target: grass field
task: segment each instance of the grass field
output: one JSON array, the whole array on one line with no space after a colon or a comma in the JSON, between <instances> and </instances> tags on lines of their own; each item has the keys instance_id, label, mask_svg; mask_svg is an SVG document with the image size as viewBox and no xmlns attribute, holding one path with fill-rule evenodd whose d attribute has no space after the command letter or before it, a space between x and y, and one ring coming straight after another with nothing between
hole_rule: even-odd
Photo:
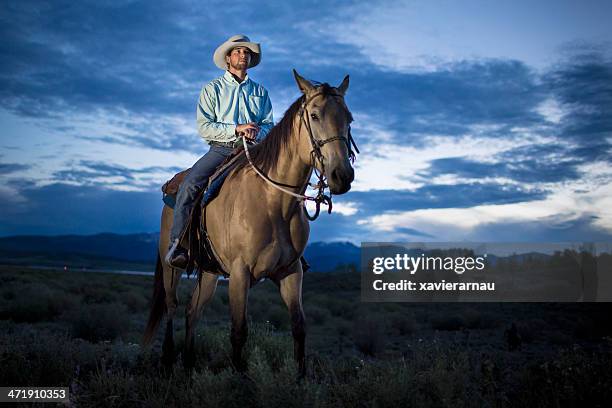
<instances>
[{"instance_id":1,"label":"grass field","mask_svg":"<svg viewBox=\"0 0 612 408\"><path fill-rule=\"evenodd\" d=\"M148 311L153 277L27 269L16 266L0 269L0 386L70 386L72 403L78 406L263 406L331 406L476 406L507 407L544 406L608 406L612 398L612 307L608 304L476 304L360 303L359 273L306 273L304 287L304 300L307 323L307 377L297 382L288 315L273 284L264 281L252 290L249 301L250 337L245 351L249 364L248 375L235 374L230 363L227 283L221 281L214 299L200 323L196 343L198 362L194 374L186 375L179 360L172 374L164 371L159 362L161 332L152 348L143 350L139 344ZM182 348L184 306L193 287L194 279L180 282L181 308L176 322L178 351ZM504 332L515 322L522 340L520 348L511 352Z\"/></svg>"}]
</instances>

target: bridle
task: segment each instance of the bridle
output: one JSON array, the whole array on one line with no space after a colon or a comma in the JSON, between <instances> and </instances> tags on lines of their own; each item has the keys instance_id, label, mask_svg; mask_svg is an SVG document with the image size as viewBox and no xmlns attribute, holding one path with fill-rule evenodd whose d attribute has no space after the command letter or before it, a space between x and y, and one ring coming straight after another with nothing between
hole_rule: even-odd
<instances>
[{"instance_id":1,"label":"bridle","mask_svg":"<svg viewBox=\"0 0 612 408\"><path fill-rule=\"evenodd\" d=\"M252 162L245 137L243 137L243 145L248 161L258 175L278 190L295 197L300 201L311 201L315 202L316 206L315 214L311 216L304 205L304 210L306 217L313 222L319 216L321 203L328 205L328 213L332 212L332 202L331 191L329 195L325 194L325 189L328 187L323 158L324 158L321 149L325 144L337 141L342 141L346 144L349 154L349 160L354 163L356 155L359 151L349 129L346 136L334 136L324 140L315 139L313 135L310 123L310 115L307 108L310 102L315 98L322 95L344 98L340 92L318 91L303 100L298 113L300 117L299 129L301 129L302 123L306 127L311 145L310 160L310 165L319 181L315 184L307 183L313 188L317 189L317 194L313 196L295 193L283 187L298 188L301 186L293 186L280 183L271 179L266 175ZM320 163L321 172L316 168L316 160ZM354 147L355 151L351 148Z\"/></svg>"}]
</instances>

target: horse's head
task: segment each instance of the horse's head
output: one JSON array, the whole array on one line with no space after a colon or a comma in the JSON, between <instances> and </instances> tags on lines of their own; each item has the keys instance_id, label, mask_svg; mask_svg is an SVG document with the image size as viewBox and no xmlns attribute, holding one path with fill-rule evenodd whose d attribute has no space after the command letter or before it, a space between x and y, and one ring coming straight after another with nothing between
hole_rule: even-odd
<instances>
[{"instance_id":1,"label":"horse's head","mask_svg":"<svg viewBox=\"0 0 612 408\"><path fill-rule=\"evenodd\" d=\"M351 164L351 157L349 125L352 120L352 116L345 103L344 96L349 86L349 79L348 74L339 86L335 88L327 84L315 85L302 77L294 70L293 72L297 83L304 96L299 118L301 130L306 137L302 138L301 151L304 160L313 164L317 170L325 175L331 192L335 194L342 194L348 192L354 179L354 171Z\"/></svg>"}]
</instances>

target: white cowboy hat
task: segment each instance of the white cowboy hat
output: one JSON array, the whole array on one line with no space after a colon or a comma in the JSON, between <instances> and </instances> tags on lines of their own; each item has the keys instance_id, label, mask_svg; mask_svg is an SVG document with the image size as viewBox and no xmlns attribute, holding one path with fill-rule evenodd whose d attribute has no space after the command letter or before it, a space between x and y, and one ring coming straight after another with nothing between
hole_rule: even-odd
<instances>
[{"instance_id":1,"label":"white cowboy hat","mask_svg":"<svg viewBox=\"0 0 612 408\"><path fill-rule=\"evenodd\" d=\"M261 57L261 53L260 44L251 42L249 38L245 35L239 34L231 37L217 48L214 53L213 60L217 67L223 70L227 70L227 64L225 58L228 53L234 48L240 46L248 48L252 53L250 63L248 68L251 68L259 64Z\"/></svg>"}]
</instances>

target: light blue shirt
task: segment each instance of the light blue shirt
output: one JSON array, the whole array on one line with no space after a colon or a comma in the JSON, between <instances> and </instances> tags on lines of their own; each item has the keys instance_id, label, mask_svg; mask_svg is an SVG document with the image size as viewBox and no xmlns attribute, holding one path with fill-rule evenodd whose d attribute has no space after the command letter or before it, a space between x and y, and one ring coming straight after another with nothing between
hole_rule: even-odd
<instances>
[{"instance_id":1,"label":"light blue shirt","mask_svg":"<svg viewBox=\"0 0 612 408\"><path fill-rule=\"evenodd\" d=\"M273 119L272 106L266 89L246 76L240 84L227 70L223 75L213 80L202 88L197 109L197 122L199 135L207 141L232 142L239 138L235 134L236 125L253 122L261 126L256 140L261 141L273 126Z\"/></svg>"}]
</instances>

